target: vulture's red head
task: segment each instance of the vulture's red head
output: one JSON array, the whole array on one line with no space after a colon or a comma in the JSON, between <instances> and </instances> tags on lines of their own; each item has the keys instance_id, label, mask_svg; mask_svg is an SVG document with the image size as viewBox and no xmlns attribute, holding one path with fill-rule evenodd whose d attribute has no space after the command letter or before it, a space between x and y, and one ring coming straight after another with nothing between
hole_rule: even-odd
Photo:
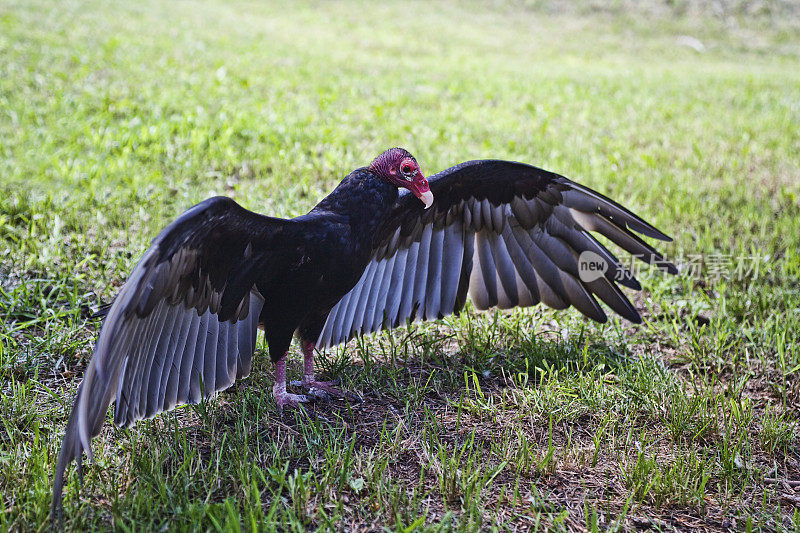
<instances>
[{"instance_id":1,"label":"vulture's red head","mask_svg":"<svg viewBox=\"0 0 800 533\"><path fill-rule=\"evenodd\" d=\"M424 203L426 209L432 205L434 199L427 180L421 171L416 159L407 151L401 148L392 148L382 153L370 164L369 169L372 173L398 187L403 187L409 190Z\"/></svg>"}]
</instances>

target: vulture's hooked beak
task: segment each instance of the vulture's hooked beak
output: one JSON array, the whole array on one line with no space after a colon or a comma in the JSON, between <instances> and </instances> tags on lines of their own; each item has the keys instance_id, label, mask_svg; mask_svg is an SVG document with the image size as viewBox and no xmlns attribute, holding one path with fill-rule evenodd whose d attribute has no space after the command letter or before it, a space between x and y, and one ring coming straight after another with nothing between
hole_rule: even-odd
<instances>
[{"instance_id":1,"label":"vulture's hooked beak","mask_svg":"<svg viewBox=\"0 0 800 533\"><path fill-rule=\"evenodd\" d=\"M430 208L433 203L434 199L432 192L430 190L429 184L426 178L419 173L412 182L408 183L407 188L418 198L424 203L425 210L426 209Z\"/></svg>"}]
</instances>

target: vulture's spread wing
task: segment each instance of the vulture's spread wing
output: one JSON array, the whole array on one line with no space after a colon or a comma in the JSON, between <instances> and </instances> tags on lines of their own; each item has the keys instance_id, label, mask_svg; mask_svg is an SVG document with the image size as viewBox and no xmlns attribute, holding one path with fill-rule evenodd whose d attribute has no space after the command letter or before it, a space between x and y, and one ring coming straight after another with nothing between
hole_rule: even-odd
<instances>
[{"instance_id":1,"label":"vulture's spread wing","mask_svg":"<svg viewBox=\"0 0 800 533\"><path fill-rule=\"evenodd\" d=\"M72 459L78 459L79 469L83 450L91 460L90 440L101 430L110 402L116 397L115 423L123 427L183 404L192 403L230 386L236 379L249 374L263 299L254 285L285 252L285 246L280 246L292 222L258 215L243 208L229 198L217 197L208 200L188 210L157 237L133 271L109 310L70 415L55 474L53 510L60 506L64 469Z\"/></svg>"},{"instance_id":2,"label":"vulture's spread wing","mask_svg":"<svg viewBox=\"0 0 800 533\"><path fill-rule=\"evenodd\" d=\"M560 175L520 163L484 160L463 163L429 178L434 204L427 211L413 194L401 195L374 245L374 256L356 286L332 308L317 344L321 348L343 343L355 336L401 325L408 321L441 317L461 310L468 294L477 308L531 306L541 302L558 310L572 305L592 319L602 322L607 318L596 297L629 321L640 323L640 315L614 282L639 291L641 287L632 274L588 232L597 232L640 259L676 274L676 268L633 232L668 242L667 236L615 202ZM579 255L591 251L607 265L604 275L583 281L579 273Z\"/></svg>"}]
</instances>

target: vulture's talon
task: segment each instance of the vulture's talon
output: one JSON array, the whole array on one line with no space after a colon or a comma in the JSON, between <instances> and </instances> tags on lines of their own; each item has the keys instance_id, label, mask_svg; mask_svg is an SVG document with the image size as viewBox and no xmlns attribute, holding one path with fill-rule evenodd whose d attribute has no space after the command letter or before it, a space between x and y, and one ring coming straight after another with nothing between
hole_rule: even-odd
<instances>
[{"instance_id":1,"label":"vulture's talon","mask_svg":"<svg viewBox=\"0 0 800 533\"><path fill-rule=\"evenodd\" d=\"M283 392L285 393L275 395L275 400L278 406L278 409L282 412L284 407L289 407L296 408L300 407L300 403L305 403L310 401L309 397L302 395L297 395L289 393Z\"/></svg>"},{"instance_id":2,"label":"vulture's talon","mask_svg":"<svg viewBox=\"0 0 800 533\"><path fill-rule=\"evenodd\" d=\"M312 396L320 400L327 401L331 400L331 395L324 390L312 387L312 388L307 389L307 393Z\"/></svg>"},{"instance_id":3,"label":"vulture's talon","mask_svg":"<svg viewBox=\"0 0 800 533\"><path fill-rule=\"evenodd\" d=\"M295 386L299 386L304 388L311 394L317 396L326 397L347 398L347 393L334 385L339 385L339 380L327 381L318 381L314 379L305 378L301 381L292 381L291 384Z\"/></svg>"},{"instance_id":4,"label":"vulture's talon","mask_svg":"<svg viewBox=\"0 0 800 533\"><path fill-rule=\"evenodd\" d=\"M344 399L362 404L364 400L359 394L343 390L334 386L341 383L341 379L336 379L329 381L317 381L313 379L304 378L303 380L296 380L289 382L293 386L302 387L306 389L308 394L320 399L329 400L333 397Z\"/></svg>"}]
</instances>

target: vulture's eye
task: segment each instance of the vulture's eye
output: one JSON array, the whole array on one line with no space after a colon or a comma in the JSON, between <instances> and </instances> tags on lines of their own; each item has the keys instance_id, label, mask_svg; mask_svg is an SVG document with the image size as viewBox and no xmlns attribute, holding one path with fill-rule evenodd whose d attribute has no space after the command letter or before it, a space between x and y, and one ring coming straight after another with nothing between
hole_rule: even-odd
<instances>
[{"instance_id":1,"label":"vulture's eye","mask_svg":"<svg viewBox=\"0 0 800 533\"><path fill-rule=\"evenodd\" d=\"M410 163L406 162L404 162L403 164L402 162L400 169L402 174L407 178L413 176L415 173L415 169Z\"/></svg>"}]
</instances>

